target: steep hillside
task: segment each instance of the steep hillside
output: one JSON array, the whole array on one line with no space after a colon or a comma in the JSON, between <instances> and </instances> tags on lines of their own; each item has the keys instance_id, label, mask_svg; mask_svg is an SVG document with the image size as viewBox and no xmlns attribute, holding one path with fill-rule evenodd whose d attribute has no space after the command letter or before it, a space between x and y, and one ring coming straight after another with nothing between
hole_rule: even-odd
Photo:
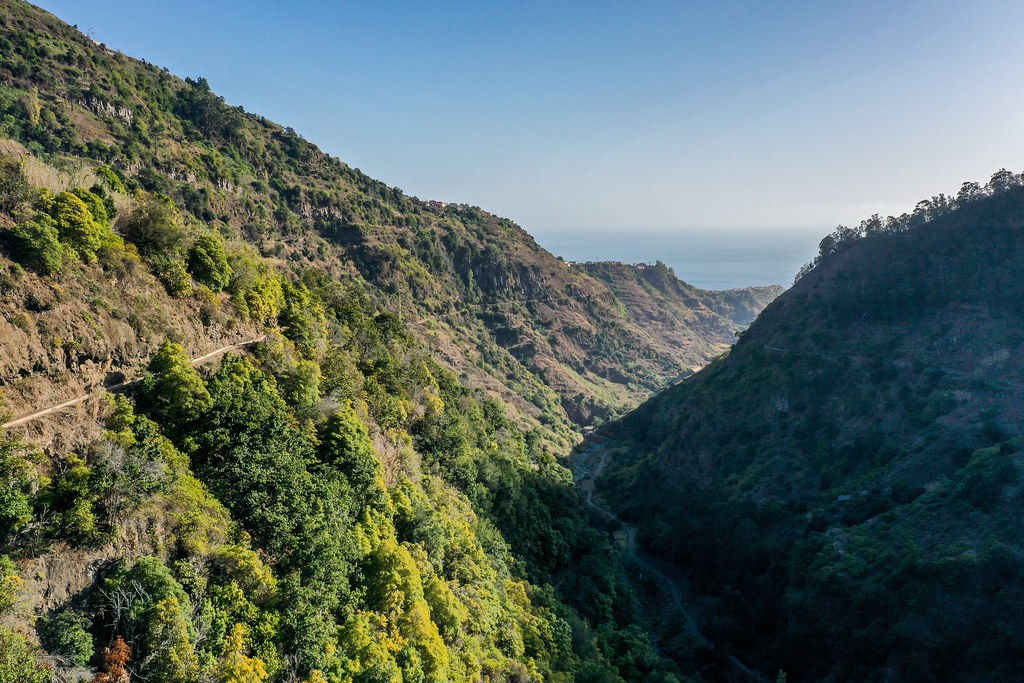
<instances>
[{"instance_id":1,"label":"steep hillside","mask_svg":"<svg viewBox=\"0 0 1024 683\"><path fill-rule=\"evenodd\" d=\"M255 681L677 680L678 665L660 654L606 535L592 528L549 430L522 428L500 389L490 391L452 372L394 311L381 306L363 279L261 256L243 240L229 238L182 212L166 196L128 188L111 168L67 164L63 171L7 143L13 153L0 159L0 268L4 388L19 416L75 399L74 405L26 421L0 409L0 670L0 683L61 680ZM552 412L541 412L539 423L558 425Z\"/></svg>"},{"instance_id":2,"label":"steep hillside","mask_svg":"<svg viewBox=\"0 0 1024 683\"><path fill-rule=\"evenodd\" d=\"M613 458L597 488L600 497L640 528L642 545L691 579L704 630L721 648L768 674L782 669L798 680L1001 680L1014 677L1024 646L1019 629L1024 593L1024 531L1018 522L1024 507L1024 440L1024 296L1024 178L1000 171L985 188L968 182L956 198L939 196L919 204L913 214L886 220L873 217L856 228L841 228L822 241L822 253L791 288L765 309L728 355L603 430Z\"/></svg>"},{"instance_id":3,"label":"steep hillside","mask_svg":"<svg viewBox=\"0 0 1024 683\"><path fill-rule=\"evenodd\" d=\"M503 394L521 417L534 424L543 416L568 441L574 428L623 410L715 355L719 341L658 338L659 329L638 325L603 283L555 259L514 223L473 207L418 200L369 177L320 151L293 131L224 103L203 79L183 81L164 70L105 48L48 14L18 0L6 0L0 15L0 132L59 168L68 161L110 166L128 188L167 195L192 219L205 223L226 236L256 245L263 255L365 280L372 294L444 355L448 365L471 376L474 383ZM684 306L661 307L668 315L689 315Z\"/></svg>"}]
</instances>

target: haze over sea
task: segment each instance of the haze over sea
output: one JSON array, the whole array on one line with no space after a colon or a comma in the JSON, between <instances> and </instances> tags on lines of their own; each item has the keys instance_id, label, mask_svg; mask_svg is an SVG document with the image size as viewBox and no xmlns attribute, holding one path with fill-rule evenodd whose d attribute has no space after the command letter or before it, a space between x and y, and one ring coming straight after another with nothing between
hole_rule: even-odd
<instances>
[{"instance_id":1,"label":"haze over sea","mask_svg":"<svg viewBox=\"0 0 1024 683\"><path fill-rule=\"evenodd\" d=\"M645 230L581 230L535 229L534 235L538 243L553 253L570 261L590 261L609 260L630 263L653 263L658 259L673 268L678 279L704 289L727 289L757 285L779 284L788 287L801 266L811 260L817 252L820 240L830 228L781 228Z\"/></svg>"}]
</instances>

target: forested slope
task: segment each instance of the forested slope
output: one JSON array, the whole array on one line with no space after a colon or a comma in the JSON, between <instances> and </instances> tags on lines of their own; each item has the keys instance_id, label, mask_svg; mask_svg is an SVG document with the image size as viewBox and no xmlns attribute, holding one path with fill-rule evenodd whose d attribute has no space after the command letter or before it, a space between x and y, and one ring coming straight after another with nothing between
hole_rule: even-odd
<instances>
[{"instance_id":1,"label":"forested slope","mask_svg":"<svg viewBox=\"0 0 1024 683\"><path fill-rule=\"evenodd\" d=\"M11 155L0 169L0 230L6 370L23 405L32 395L46 406L89 391L100 397L0 434L0 681L101 680L229 681L603 680L676 679L679 667L658 654L606 535L591 528L553 437L541 426L525 430L500 395L461 380L395 312L377 305L364 280L263 257L244 241L229 238L182 212L166 196L128 189L110 167L77 166L64 173L35 157ZM231 342L255 340L248 355L231 354L200 369L190 361ZM104 398L103 386L122 387Z\"/></svg>"},{"instance_id":2,"label":"forested slope","mask_svg":"<svg viewBox=\"0 0 1024 683\"><path fill-rule=\"evenodd\" d=\"M985 187L967 182L957 197L938 196L919 204L913 214L884 220L876 216L853 228L841 228L821 241L821 253L791 288L768 307L726 356L603 430L614 456L597 490L618 512L640 526L643 545L689 577L699 595L705 633L765 673L783 670L796 679L881 680L1001 680L1014 677L1024 646L1018 627L1024 590L1022 459L1021 438L1024 433L1024 306L1024 178L1000 170Z\"/></svg>"}]
</instances>

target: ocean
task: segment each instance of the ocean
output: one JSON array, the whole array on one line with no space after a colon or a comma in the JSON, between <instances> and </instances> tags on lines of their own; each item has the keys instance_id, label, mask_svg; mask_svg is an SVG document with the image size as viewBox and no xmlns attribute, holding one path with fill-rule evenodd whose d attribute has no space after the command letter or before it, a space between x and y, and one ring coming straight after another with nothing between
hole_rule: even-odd
<instances>
[{"instance_id":1,"label":"ocean","mask_svg":"<svg viewBox=\"0 0 1024 683\"><path fill-rule=\"evenodd\" d=\"M570 230L550 229L532 231L538 243L556 255L571 261L619 261L627 263L651 263L660 260L673 268L678 278L703 289L727 289L757 285L779 284L788 287L802 265L811 260L817 252L820 239L831 230L827 228L749 229L705 230L700 229L627 231L623 230Z\"/></svg>"}]
</instances>

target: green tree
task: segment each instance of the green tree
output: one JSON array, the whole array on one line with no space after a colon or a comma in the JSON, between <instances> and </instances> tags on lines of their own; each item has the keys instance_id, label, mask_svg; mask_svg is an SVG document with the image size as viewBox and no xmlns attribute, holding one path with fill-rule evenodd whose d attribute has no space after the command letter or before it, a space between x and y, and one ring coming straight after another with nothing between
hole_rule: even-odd
<instances>
[{"instance_id":1,"label":"green tree","mask_svg":"<svg viewBox=\"0 0 1024 683\"><path fill-rule=\"evenodd\" d=\"M0 625L0 680L4 683L49 683L53 678L53 671L43 665L37 660L35 651L25 638L6 627Z\"/></svg>"},{"instance_id":2,"label":"green tree","mask_svg":"<svg viewBox=\"0 0 1024 683\"><path fill-rule=\"evenodd\" d=\"M86 261L95 261L97 254L109 233L108 229L94 217L88 205L79 197L71 192L63 192L55 197L50 213L54 220L56 229L62 243L66 244L81 258Z\"/></svg>"},{"instance_id":3,"label":"green tree","mask_svg":"<svg viewBox=\"0 0 1024 683\"><path fill-rule=\"evenodd\" d=\"M319 456L322 462L332 469L344 475L356 496L364 504L381 493L380 478L382 474L380 464L374 450L365 424L350 406L343 406L340 410L330 417L322 429Z\"/></svg>"},{"instance_id":4,"label":"green tree","mask_svg":"<svg viewBox=\"0 0 1024 683\"><path fill-rule=\"evenodd\" d=\"M13 251L12 255L16 261L42 274L51 274L61 271L64 259L64 248L61 244L55 221L50 215L38 211L34 217L17 224L12 231Z\"/></svg>"},{"instance_id":5,"label":"green tree","mask_svg":"<svg viewBox=\"0 0 1024 683\"><path fill-rule=\"evenodd\" d=\"M0 539L21 530L33 519L33 494L44 482L32 460L33 453L24 446L21 441L0 431Z\"/></svg>"},{"instance_id":6,"label":"green tree","mask_svg":"<svg viewBox=\"0 0 1024 683\"><path fill-rule=\"evenodd\" d=\"M224 246L224 239L214 232L202 232L196 238L189 252L188 259L188 270L198 282L205 285L211 290L217 292L224 290L230 284L232 271Z\"/></svg>"},{"instance_id":7,"label":"green tree","mask_svg":"<svg viewBox=\"0 0 1024 683\"><path fill-rule=\"evenodd\" d=\"M258 321L267 321L277 317L283 303L283 290L280 276L266 260L262 258L250 248L239 248L228 254L232 273L228 289L233 304L244 317Z\"/></svg>"},{"instance_id":8,"label":"green tree","mask_svg":"<svg viewBox=\"0 0 1024 683\"><path fill-rule=\"evenodd\" d=\"M17 592L23 584L23 580L20 576L14 563L7 555L0 555L0 615L8 610L13 606Z\"/></svg>"},{"instance_id":9,"label":"green tree","mask_svg":"<svg viewBox=\"0 0 1024 683\"><path fill-rule=\"evenodd\" d=\"M327 318L322 301L311 293L305 285L285 282L283 288L285 304L279 315L279 322L284 328L283 332L286 337L294 342L297 349L307 358L319 357L325 347L327 334Z\"/></svg>"},{"instance_id":10,"label":"green tree","mask_svg":"<svg viewBox=\"0 0 1024 683\"><path fill-rule=\"evenodd\" d=\"M23 170L23 163L18 159L11 157L2 157L0 161L0 212L14 216L20 207L31 200L34 194L34 190L25 178Z\"/></svg>"},{"instance_id":11,"label":"green tree","mask_svg":"<svg viewBox=\"0 0 1024 683\"><path fill-rule=\"evenodd\" d=\"M91 620L85 615L73 609L61 609L41 620L37 627L41 642L48 652L59 657L68 664L81 667L87 665L94 652L94 641L90 632Z\"/></svg>"},{"instance_id":12,"label":"green tree","mask_svg":"<svg viewBox=\"0 0 1024 683\"><path fill-rule=\"evenodd\" d=\"M143 381L146 399L152 412L172 424L182 426L190 423L201 415L210 403L210 395L201 377L190 361L183 347L175 343L165 341L149 363Z\"/></svg>"},{"instance_id":13,"label":"green tree","mask_svg":"<svg viewBox=\"0 0 1024 683\"><path fill-rule=\"evenodd\" d=\"M146 195L138 206L134 209L119 223L119 227L130 243L135 244L141 254L150 257L159 255L169 259L181 259L187 236L187 232L181 214L170 199L161 195Z\"/></svg>"},{"instance_id":14,"label":"green tree","mask_svg":"<svg viewBox=\"0 0 1024 683\"><path fill-rule=\"evenodd\" d=\"M218 683L262 683L269 678L265 665L259 658L247 656L245 645L247 631L244 625L236 624L228 636L224 656L218 664L214 679Z\"/></svg>"},{"instance_id":15,"label":"green tree","mask_svg":"<svg viewBox=\"0 0 1024 683\"><path fill-rule=\"evenodd\" d=\"M170 681L190 680L198 671L198 662L193 644L194 628L190 618L192 604L187 594L162 561L153 557L143 557L129 567L121 567L104 581L103 595L107 597L106 610L118 633L124 637L136 656L142 677Z\"/></svg>"}]
</instances>

